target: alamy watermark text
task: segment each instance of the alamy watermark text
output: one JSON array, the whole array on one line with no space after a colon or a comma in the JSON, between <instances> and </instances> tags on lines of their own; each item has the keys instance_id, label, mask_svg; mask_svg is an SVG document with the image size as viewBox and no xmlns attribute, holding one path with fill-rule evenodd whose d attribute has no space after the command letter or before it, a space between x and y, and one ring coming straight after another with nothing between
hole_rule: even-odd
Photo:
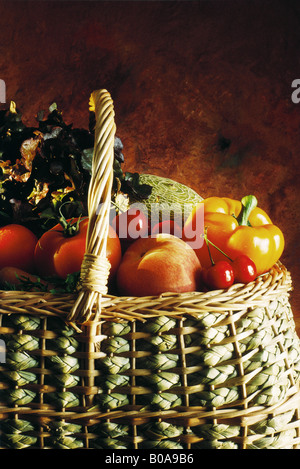
<instances>
[{"instance_id":1,"label":"alamy watermark text","mask_svg":"<svg viewBox=\"0 0 300 469\"><path fill-rule=\"evenodd\" d=\"M6 102L6 85L4 80L0 79L0 104L5 104Z\"/></svg>"}]
</instances>

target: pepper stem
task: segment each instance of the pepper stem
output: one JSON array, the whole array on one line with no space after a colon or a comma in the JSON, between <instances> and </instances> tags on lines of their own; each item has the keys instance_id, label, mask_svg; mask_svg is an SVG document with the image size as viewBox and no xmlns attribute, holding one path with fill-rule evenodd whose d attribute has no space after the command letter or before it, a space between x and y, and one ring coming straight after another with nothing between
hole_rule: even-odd
<instances>
[{"instance_id":1,"label":"pepper stem","mask_svg":"<svg viewBox=\"0 0 300 469\"><path fill-rule=\"evenodd\" d=\"M243 197L241 201L242 205L242 208L237 218L238 224L241 226L249 226L249 218L250 214L252 211L257 205L257 200L255 196L253 195L250 195Z\"/></svg>"}]
</instances>

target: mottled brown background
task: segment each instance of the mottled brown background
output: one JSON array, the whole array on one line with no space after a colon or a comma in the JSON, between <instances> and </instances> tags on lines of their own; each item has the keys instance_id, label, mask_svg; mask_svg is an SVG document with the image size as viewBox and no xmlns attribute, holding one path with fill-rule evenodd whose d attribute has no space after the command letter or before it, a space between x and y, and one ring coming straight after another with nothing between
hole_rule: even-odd
<instances>
[{"instance_id":1,"label":"mottled brown background","mask_svg":"<svg viewBox=\"0 0 300 469\"><path fill-rule=\"evenodd\" d=\"M292 301L295 317L300 319L299 176L300 103L295 105L291 99L293 79L300 78L300 2L284 0L222 1L134 1L7 1L0 0L0 78L6 81L8 100L15 100L27 123L33 123L38 110L47 108L54 100L63 111L66 121L85 128L88 124L88 98L92 89L107 88L115 101L117 132L123 142L126 161L124 169L168 176L191 186L203 196L220 195L238 198L254 192L260 204L283 230L286 240L286 248L282 259L292 273L294 284Z\"/></svg>"}]
</instances>

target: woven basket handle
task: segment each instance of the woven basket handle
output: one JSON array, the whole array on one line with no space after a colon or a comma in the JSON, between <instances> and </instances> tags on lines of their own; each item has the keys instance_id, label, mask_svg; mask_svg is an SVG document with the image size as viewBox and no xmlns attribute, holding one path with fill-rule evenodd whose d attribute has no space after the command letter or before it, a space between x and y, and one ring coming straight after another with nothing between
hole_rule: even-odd
<instances>
[{"instance_id":1,"label":"woven basket handle","mask_svg":"<svg viewBox=\"0 0 300 469\"><path fill-rule=\"evenodd\" d=\"M67 319L68 321L82 324L92 319L94 321L98 319L101 312L101 296L107 293L107 284L110 268L110 264L106 256L106 251L109 223L109 217L113 176L114 142L116 128L114 120L114 114L113 102L109 93L105 89L92 92L90 104L95 111L96 121L92 172L88 195L88 205L89 221L87 233L85 253L81 268L80 281L80 290L76 301Z\"/></svg>"}]
</instances>

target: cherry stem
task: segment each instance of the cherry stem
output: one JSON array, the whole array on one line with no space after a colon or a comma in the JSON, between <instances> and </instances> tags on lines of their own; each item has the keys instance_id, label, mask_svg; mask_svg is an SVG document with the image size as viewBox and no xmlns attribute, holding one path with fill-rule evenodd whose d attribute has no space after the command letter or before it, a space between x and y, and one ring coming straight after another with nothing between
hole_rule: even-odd
<instances>
[{"instance_id":1,"label":"cherry stem","mask_svg":"<svg viewBox=\"0 0 300 469\"><path fill-rule=\"evenodd\" d=\"M209 253L210 259L213 265L215 264L212 258L212 257L209 245L213 246L216 249L232 262L234 261L224 252L221 249L208 239L207 234L207 226L205 229L204 238L206 242Z\"/></svg>"},{"instance_id":2,"label":"cherry stem","mask_svg":"<svg viewBox=\"0 0 300 469\"><path fill-rule=\"evenodd\" d=\"M205 227L205 230L204 237L207 247L209 254L210 260L212 265L215 265L215 263L212 257L209 244L210 242L207 237L207 227Z\"/></svg>"}]
</instances>

